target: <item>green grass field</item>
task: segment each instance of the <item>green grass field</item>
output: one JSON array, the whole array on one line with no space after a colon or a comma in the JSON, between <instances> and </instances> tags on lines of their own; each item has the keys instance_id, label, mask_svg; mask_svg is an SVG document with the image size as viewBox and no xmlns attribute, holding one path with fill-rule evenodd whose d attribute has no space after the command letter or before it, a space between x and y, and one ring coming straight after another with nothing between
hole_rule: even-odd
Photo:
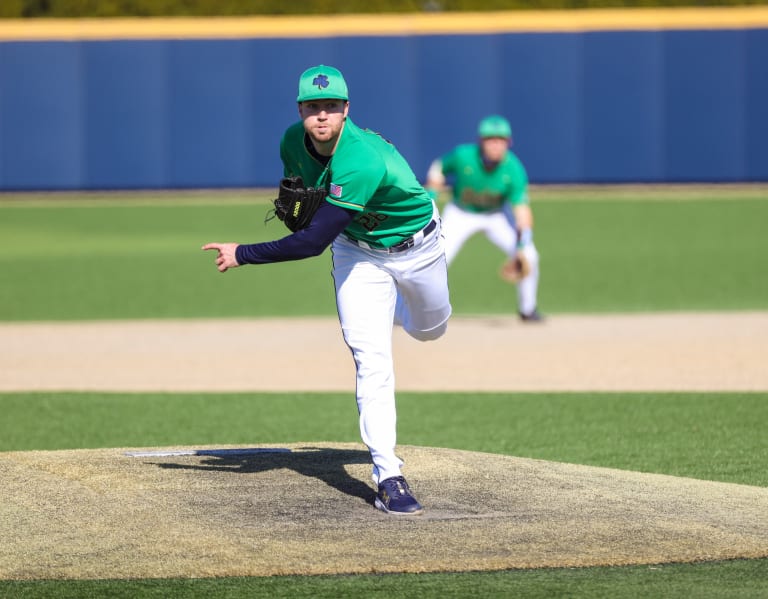
<instances>
[{"instance_id":1,"label":"green grass field","mask_svg":"<svg viewBox=\"0 0 768 599\"><path fill-rule=\"evenodd\" d=\"M212 267L213 256L198 249L206 241L256 241L282 235L279 223L262 224L268 194L185 194L179 198L142 195L125 197L16 199L0 197L0 321L308 315L334 314L328 255L294 264L242 268L222 275ZM536 205L536 241L542 257L541 308L550 313L768 309L768 194L761 191L634 192L543 190ZM399 394L400 443L472 450L768 487L768 450L763 429L768 417L768 392L762 393L669 393ZM159 445L359 440L353 398L336 394L152 394L0 393L0 451ZM630 567L410 575L182 580L0 582L0 597L347 597L403 595L413 597L762 597L768 590L768 559L712 563ZM514 292L495 278L501 255L483 239L473 239L451 268L451 286L456 314L514 312Z\"/></svg>"},{"instance_id":2,"label":"green grass field","mask_svg":"<svg viewBox=\"0 0 768 599\"><path fill-rule=\"evenodd\" d=\"M0 201L0 267L4 284L0 288L0 320L66 320L123 318L161 318L308 315L332 315L335 310L328 252L317 258L293 263L241 268L221 275L213 266L213 253L199 250L208 241L255 242L279 237L287 232L278 220L264 225L268 192L249 197L240 195L188 195L176 200L164 196L153 202L148 197L80 200ZM706 192L699 200L643 194L608 202L604 192L595 192L595 199L570 199L569 194L547 195L534 205L536 220L535 238L541 257L540 308L547 313L682 310L736 310L768 308L768 195L731 192L723 197ZM475 237L463 248L450 270L452 301L457 314L515 312L515 290L495 276L503 257L484 237Z\"/></svg>"}]
</instances>

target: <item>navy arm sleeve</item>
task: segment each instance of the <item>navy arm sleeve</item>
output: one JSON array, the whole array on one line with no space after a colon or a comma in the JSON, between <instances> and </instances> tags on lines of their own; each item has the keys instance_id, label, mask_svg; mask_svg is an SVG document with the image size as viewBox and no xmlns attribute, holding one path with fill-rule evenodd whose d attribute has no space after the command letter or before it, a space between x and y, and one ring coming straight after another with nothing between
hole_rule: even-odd
<instances>
[{"instance_id":1,"label":"navy arm sleeve","mask_svg":"<svg viewBox=\"0 0 768 599\"><path fill-rule=\"evenodd\" d=\"M323 201L307 227L278 240L261 243L238 245L235 256L239 265L248 264L261 264L302 259L320 255L349 224L354 216L354 212Z\"/></svg>"}]
</instances>

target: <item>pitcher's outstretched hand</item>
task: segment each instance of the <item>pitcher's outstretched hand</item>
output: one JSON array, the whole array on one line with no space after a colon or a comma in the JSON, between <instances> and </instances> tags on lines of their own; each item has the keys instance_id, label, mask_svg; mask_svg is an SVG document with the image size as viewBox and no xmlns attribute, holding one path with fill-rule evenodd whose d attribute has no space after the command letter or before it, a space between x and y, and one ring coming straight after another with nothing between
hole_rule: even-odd
<instances>
[{"instance_id":1,"label":"pitcher's outstretched hand","mask_svg":"<svg viewBox=\"0 0 768 599\"><path fill-rule=\"evenodd\" d=\"M240 266L236 259L235 252L239 244L235 243L209 243L202 246L202 250L217 250L217 256L215 261L217 268L220 272L224 272L230 268L234 268Z\"/></svg>"}]
</instances>

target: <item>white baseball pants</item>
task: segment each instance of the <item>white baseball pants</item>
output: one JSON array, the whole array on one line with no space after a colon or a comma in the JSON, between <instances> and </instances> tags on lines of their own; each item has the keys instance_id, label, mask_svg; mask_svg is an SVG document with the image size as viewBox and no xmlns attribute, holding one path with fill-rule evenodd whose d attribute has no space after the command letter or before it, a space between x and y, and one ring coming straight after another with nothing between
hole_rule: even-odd
<instances>
[{"instance_id":1,"label":"white baseball pants","mask_svg":"<svg viewBox=\"0 0 768 599\"><path fill-rule=\"evenodd\" d=\"M451 311L447 280L447 268L439 223L437 228L417 246L402 252L390 254L384 251L362 248L341 235L332 244L333 268L338 313L344 339L351 351L356 365L356 392L361 438L370 450L373 464L373 479L375 483L401 474L402 462L395 453L396 435L395 376L393 367L392 344L393 323L402 325L407 333L419 341L437 340L445 331Z\"/></svg>"},{"instance_id":2,"label":"white baseball pants","mask_svg":"<svg viewBox=\"0 0 768 599\"><path fill-rule=\"evenodd\" d=\"M447 264L451 263L465 243L472 235L481 232L508 257L514 256L517 248L517 230L502 211L487 213L474 213L463 210L452 203L447 203L443 209L442 218ZM534 244L530 243L522 248L531 266L531 273L517 284L518 310L526 315L537 308L537 295L539 276L539 255Z\"/></svg>"}]
</instances>

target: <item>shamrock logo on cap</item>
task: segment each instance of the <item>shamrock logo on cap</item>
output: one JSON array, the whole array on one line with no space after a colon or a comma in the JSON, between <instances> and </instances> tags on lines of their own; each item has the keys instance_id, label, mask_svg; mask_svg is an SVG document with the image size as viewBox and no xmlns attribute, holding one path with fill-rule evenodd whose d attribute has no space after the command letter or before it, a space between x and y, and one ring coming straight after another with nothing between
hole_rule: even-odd
<instances>
[{"instance_id":1,"label":"shamrock logo on cap","mask_svg":"<svg viewBox=\"0 0 768 599\"><path fill-rule=\"evenodd\" d=\"M317 76L313 80L312 85L316 85L319 89L323 89L329 86L328 76L322 74Z\"/></svg>"}]
</instances>

